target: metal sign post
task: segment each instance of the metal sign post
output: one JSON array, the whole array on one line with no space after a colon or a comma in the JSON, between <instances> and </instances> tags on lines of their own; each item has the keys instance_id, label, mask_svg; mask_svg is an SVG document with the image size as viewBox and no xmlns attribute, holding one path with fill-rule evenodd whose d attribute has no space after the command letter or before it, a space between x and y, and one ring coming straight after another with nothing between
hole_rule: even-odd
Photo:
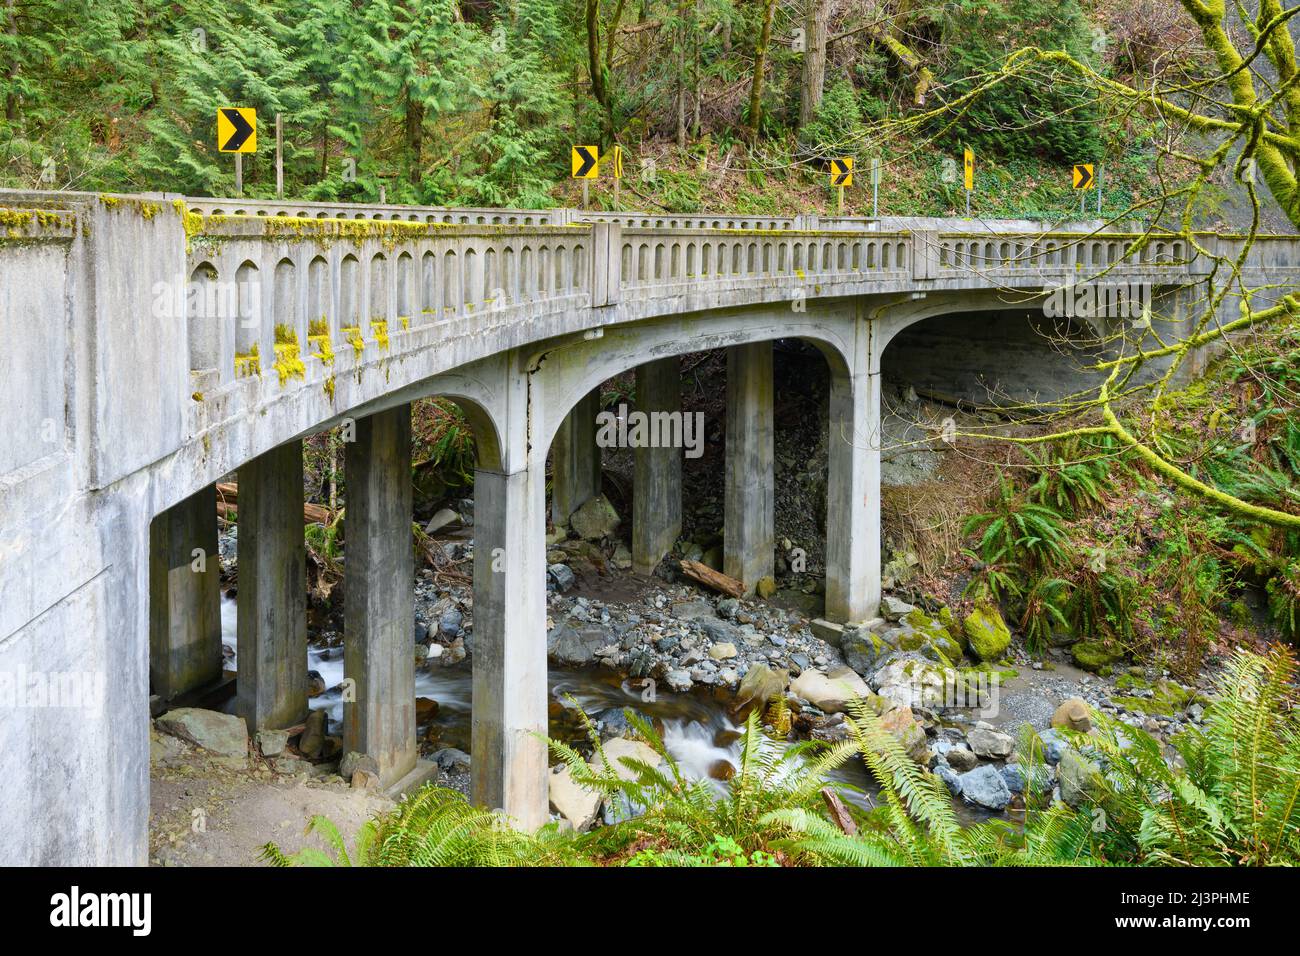
<instances>
[{"instance_id":1,"label":"metal sign post","mask_svg":"<svg viewBox=\"0 0 1300 956\"><path fill-rule=\"evenodd\" d=\"M276 193L277 199L283 199L284 195L283 143L283 137L282 114L277 111L276 118Z\"/></svg>"},{"instance_id":2,"label":"metal sign post","mask_svg":"<svg viewBox=\"0 0 1300 956\"><path fill-rule=\"evenodd\" d=\"M881 161L879 156L872 157L871 166L872 202L873 218L878 218L878 194L881 177Z\"/></svg>"}]
</instances>

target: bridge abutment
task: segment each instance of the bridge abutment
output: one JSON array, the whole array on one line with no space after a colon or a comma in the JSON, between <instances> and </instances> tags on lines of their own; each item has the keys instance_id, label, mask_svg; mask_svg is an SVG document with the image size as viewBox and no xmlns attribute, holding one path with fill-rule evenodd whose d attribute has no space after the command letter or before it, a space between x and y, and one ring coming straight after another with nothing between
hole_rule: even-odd
<instances>
[{"instance_id":1,"label":"bridge abutment","mask_svg":"<svg viewBox=\"0 0 1300 956\"><path fill-rule=\"evenodd\" d=\"M682 447L649 447L643 443L634 449L632 548L633 569L638 573L649 575L669 551L680 534L682 526ZM637 409L648 416L681 413L680 362L675 356L639 365L636 370L636 389Z\"/></svg>"},{"instance_id":2,"label":"bridge abutment","mask_svg":"<svg viewBox=\"0 0 1300 956\"><path fill-rule=\"evenodd\" d=\"M153 693L167 700L220 680L222 673L222 656L220 601L220 578L215 485L210 485L157 516L150 525L149 542L150 685Z\"/></svg>"},{"instance_id":3,"label":"bridge abutment","mask_svg":"<svg viewBox=\"0 0 1300 956\"><path fill-rule=\"evenodd\" d=\"M724 482L724 571L752 592L760 579L774 575L774 488L773 353L771 340L728 347L727 357L725 477Z\"/></svg>"},{"instance_id":4,"label":"bridge abutment","mask_svg":"<svg viewBox=\"0 0 1300 956\"><path fill-rule=\"evenodd\" d=\"M249 731L292 726L307 713L306 566L303 515L304 491L303 449L301 439L278 446L239 467L238 625L238 713L248 721Z\"/></svg>"},{"instance_id":5,"label":"bridge abutment","mask_svg":"<svg viewBox=\"0 0 1300 956\"><path fill-rule=\"evenodd\" d=\"M347 507L344 572L345 677L353 682L343 704L343 750L370 755L378 763L381 786L391 785L414 767L417 759L412 610L414 606L414 562L411 542L412 484L410 475L411 405L403 405L357 420L355 440L346 445L345 463Z\"/></svg>"}]
</instances>

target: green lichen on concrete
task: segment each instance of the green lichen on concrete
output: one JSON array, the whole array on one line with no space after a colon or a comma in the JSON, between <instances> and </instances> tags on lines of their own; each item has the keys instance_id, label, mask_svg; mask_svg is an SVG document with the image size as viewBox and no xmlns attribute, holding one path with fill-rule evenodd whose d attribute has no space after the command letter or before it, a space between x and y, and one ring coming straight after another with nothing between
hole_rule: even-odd
<instances>
[{"instance_id":1,"label":"green lichen on concrete","mask_svg":"<svg viewBox=\"0 0 1300 956\"><path fill-rule=\"evenodd\" d=\"M258 343L254 342L248 351L243 353L237 352L235 356L235 373L237 378L261 374L260 360Z\"/></svg>"},{"instance_id":2,"label":"green lichen on concrete","mask_svg":"<svg viewBox=\"0 0 1300 956\"><path fill-rule=\"evenodd\" d=\"M1010 633L999 610L989 602L979 602L963 621L963 629L972 655L983 661L995 660L1005 653L1010 643Z\"/></svg>"},{"instance_id":3,"label":"green lichen on concrete","mask_svg":"<svg viewBox=\"0 0 1300 956\"><path fill-rule=\"evenodd\" d=\"M388 322L384 319L372 319L370 323L374 337L382 352L383 351L388 351L390 343L388 331Z\"/></svg>"},{"instance_id":4,"label":"green lichen on concrete","mask_svg":"<svg viewBox=\"0 0 1300 956\"><path fill-rule=\"evenodd\" d=\"M171 204L181 220L183 229L186 239L186 248L189 252L194 237L202 233L204 226L204 217L200 214L191 212L184 200L178 199Z\"/></svg>"},{"instance_id":5,"label":"green lichen on concrete","mask_svg":"<svg viewBox=\"0 0 1300 956\"><path fill-rule=\"evenodd\" d=\"M359 326L346 326L340 329L346 340L352 345L356 360L360 361L364 352L364 348L365 344Z\"/></svg>"},{"instance_id":6,"label":"green lichen on concrete","mask_svg":"<svg viewBox=\"0 0 1300 956\"><path fill-rule=\"evenodd\" d=\"M75 215L71 213L59 213L46 210L4 208L0 208L0 236L11 239L27 238L32 229L43 230L69 228L75 225Z\"/></svg>"},{"instance_id":7,"label":"green lichen on concrete","mask_svg":"<svg viewBox=\"0 0 1300 956\"><path fill-rule=\"evenodd\" d=\"M280 383L282 387L291 379L304 379L306 370L301 355L297 332L288 326L280 324L275 327L275 340L274 344L275 358L273 366L279 375Z\"/></svg>"},{"instance_id":8,"label":"green lichen on concrete","mask_svg":"<svg viewBox=\"0 0 1300 956\"><path fill-rule=\"evenodd\" d=\"M409 316L400 316L398 320L401 327L404 331L410 330L411 320Z\"/></svg>"},{"instance_id":9,"label":"green lichen on concrete","mask_svg":"<svg viewBox=\"0 0 1300 956\"><path fill-rule=\"evenodd\" d=\"M325 379L323 386L324 390L333 405L335 397L336 381L335 376L331 375Z\"/></svg>"}]
</instances>

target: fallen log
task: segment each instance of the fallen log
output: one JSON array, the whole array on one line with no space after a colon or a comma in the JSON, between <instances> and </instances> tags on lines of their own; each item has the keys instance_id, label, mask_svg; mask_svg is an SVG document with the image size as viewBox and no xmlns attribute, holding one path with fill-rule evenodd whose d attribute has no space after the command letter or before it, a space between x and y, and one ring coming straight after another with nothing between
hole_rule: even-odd
<instances>
[{"instance_id":1,"label":"fallen log","mask_svg":"<svg viewBox=\"0 0 1300 956\"><path fill-rule=\"evenodd\" d=\"M682 560L681 565L682 572L689 578L712 589L739 599L745 595L746 589L741 582L727 575L717 571L700 562L691 560Z\"/></svg>"},{"instance_id":2,"label":"fallen log","mask_svg":"<svg viewBox=\"0 0 1300 956\"><path fill-rule=\"evenodd\" d=\"M237 483L222 483L218 482L216 488L218 497L217 508L219 516L226 517L233 511L237 511L238 493ZM331 518L329 509L321 505L304 502L303 510L304 514L304 522L308 524L314 523L327 524Z\"/></svg>"},{"instance_id":3,"label":"fallen log","mask_svg":"<svg viewBox=\"0 0 1300 956\"><path fill-rule=\"evenodd\" d=\"M857 834L857 826L838 794L830 786L822 789L820 793L825 803L833 821L845 835L852 837Z\"/></svg>"}]
</instances>

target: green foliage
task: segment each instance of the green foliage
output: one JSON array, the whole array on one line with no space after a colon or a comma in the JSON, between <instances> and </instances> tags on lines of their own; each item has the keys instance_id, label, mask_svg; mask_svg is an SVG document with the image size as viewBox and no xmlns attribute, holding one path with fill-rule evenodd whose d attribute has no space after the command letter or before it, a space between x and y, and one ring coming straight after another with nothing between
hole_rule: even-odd
<instances>
[{"instance_id":1,"label":"green foliage","mask_svg":"<svg viewBox=\"0 0 1300 956\"><path fill-rule=\"evenodd\" d=\"M476 457L476 447L472 428L459 407L454 402L444 399L433 399L419 404L413 416L413 468L432 468L448 484L472 484Z\"/></svg>"},{"instance_id":2,"label":"green foliage","mask_svg":"<svg viewBox=\"0 0 1300 956\"><path fill-rule=\"evenodd\" d=\"M958 143L964 142L992 155L1014 158L1041 154L1067 164L1101 159L1101 150L1095 94L1063 71L1045 68L1029 79L1003 82L969 104L944 132ZM1031 45L1046 50L1061 50L1086 63L1092 59L1091 32L1077 0L961 0L943 8L942 33L950 58L941 94L950 101L972 90L983 74L1000 71L1007 53Z\"/></svg>"}]
</instances>

